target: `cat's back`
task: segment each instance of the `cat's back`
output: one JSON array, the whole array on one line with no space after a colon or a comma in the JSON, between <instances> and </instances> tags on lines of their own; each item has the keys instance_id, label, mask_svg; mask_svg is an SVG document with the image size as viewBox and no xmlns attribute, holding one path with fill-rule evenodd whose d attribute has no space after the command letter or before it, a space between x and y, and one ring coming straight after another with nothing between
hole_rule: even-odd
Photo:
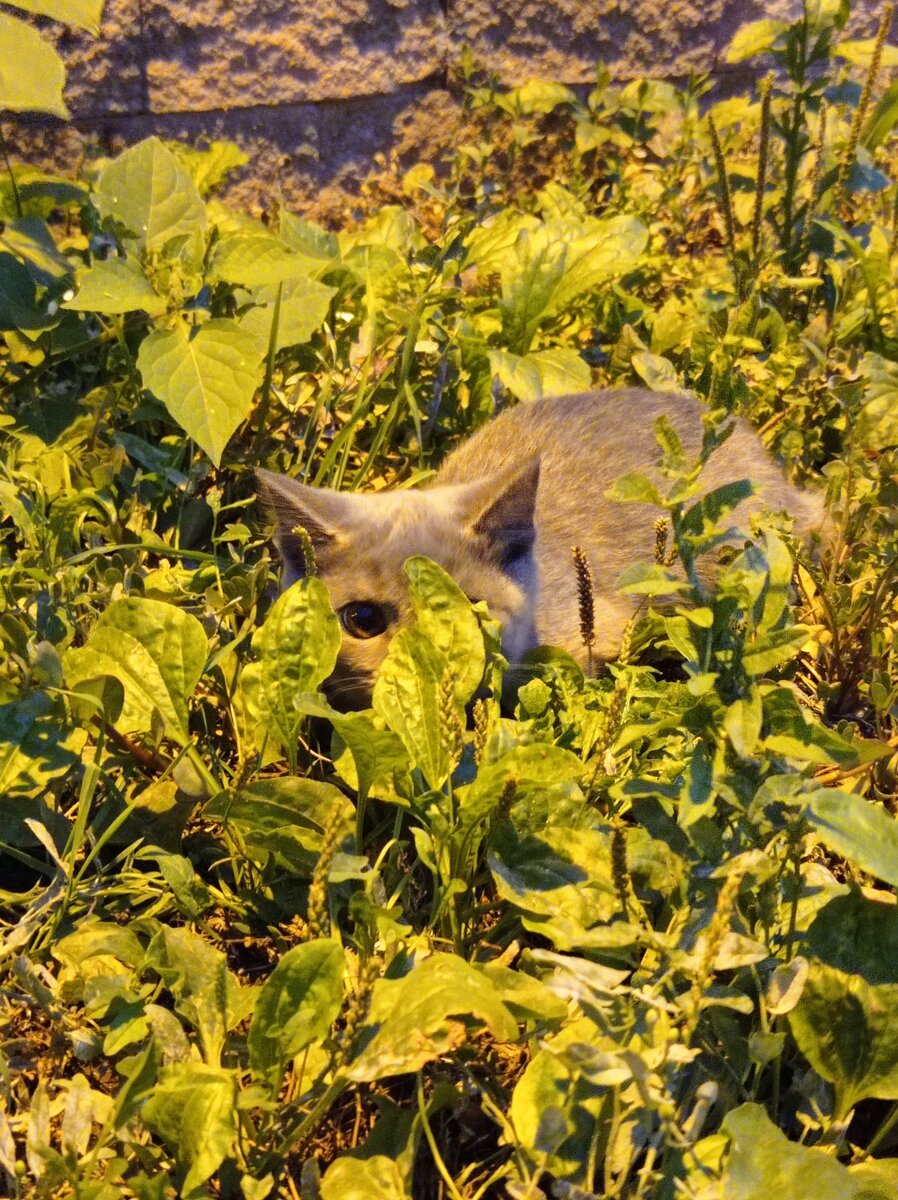
<instances>
[{"instance_id":1,"label":"cat's back","mask_svg":"<svg viewBox=\"0 0 898 1200\"><path fill-rule=\"evenodd\" d=\"M605 493L626 472L641 471L666 491L656 465L659 453L654 430L658 416L666 416L680 438L690 463L697 457L703 440L702 404L694 397L679 393L658 393L643 389L623 389L573 395L517 405L481 428L446 459L432 486L470 482L499 474L506 467L539 456L540 472L534 519L536 538L534 550L539 582L536 622L540 642L576 649L579 637L576 583L571 561L571 545L578 545L588 557L596 587L596 651L601 658L616 655L623 630L634 610L635 601L616 592L615 581L631 564L652 559L659 510L646 502L620 503L609 499ZM703 492L740 479L752 479L759 491L733 513L734 523L745 526L750 510L765 506L792 513L797 534L806 538L825 521L821 496L793 487L748 422L738 418L728 440L711 457L702 472Z\"/></svg>"},{"instance_id":2,"label":"cat's back","mask_svg":"<svg viewBox=\"0 0 898 1200\"><path fill-rule=\"evenodd\" d=\"M569 487L584 486L592 493L600 483L604 491L622 472L647 466L656 455L653 427L658 416L668 414L689 449L696 450L701 440L701 406L697 400L682 394L664 394L636 388L594 392L539 400L508 409L474 433L449 456L438 473L435 484L461 483L488 476L515 462L539 454L544 484L563 477Z\"/></svg>"}]
</instances>

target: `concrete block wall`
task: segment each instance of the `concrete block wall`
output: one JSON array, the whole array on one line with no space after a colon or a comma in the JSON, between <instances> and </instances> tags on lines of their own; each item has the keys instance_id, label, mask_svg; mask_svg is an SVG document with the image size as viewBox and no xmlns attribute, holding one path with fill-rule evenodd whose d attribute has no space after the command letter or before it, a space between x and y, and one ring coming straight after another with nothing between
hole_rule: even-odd
<instances>
[{"instance_id":1,"label":"concrete block wall","mask_svg":"<svg viewBox=\"0 0 898 1200\"><path fill-rule=\"evenodd\" d=\"M463 48L469 46L475 61L512 85L540 77L571 84L590 83L600 60L616 78L683 77L692 71L725 72L721 53L739 24L765 16L790 17L801 8L798 0L475 0L106 0L99 38L58 26L49 27L68 69L66 98L73 115L72 123L32 118L14 123L11 142L22 157L68 169L94 140L112 149L152 133L185 139L229 138L243 145L251 160L231 185L231 199L244 205L270 207L280 199L309 211L331 211L366 176L373 154L395 148L413 160L439 154L451 142L459 117L459 98L450 85ZM852 23L859 37L869 35L879 20L880 0L854 0Z\"/></svg>"}]
</instances>

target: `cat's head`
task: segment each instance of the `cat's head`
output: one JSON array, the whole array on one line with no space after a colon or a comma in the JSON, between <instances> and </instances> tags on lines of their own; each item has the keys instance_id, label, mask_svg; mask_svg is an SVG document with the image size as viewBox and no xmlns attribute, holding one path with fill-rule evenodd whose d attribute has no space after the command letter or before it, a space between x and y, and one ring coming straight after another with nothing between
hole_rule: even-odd
<instances>
[{"instance_id":1,"label":"cat's head","mask_svg":"<svg viewBox=\"0 0 898 1200\"><path fill-rule=\"evenodd\" d=\"M320 577L327 587L341 623L343 642L335 672L325 686L333 704L344 709L369 705L375 676L393 635L414 618L403 565L412 555L423 555L443 566L473 602L483 600L503 628L503 652L513 662L535 644L534 613L537 583L533 551L535 537L534 511L539 475L538 457L496 475L469 483L362 494L307 486L288 477L261 470L257 471L262 499L276 520L275 542L283 562L283 586L289 586L306 572L301 539L294 531L301 525L310 536Z\"/></svg>"}]
</instances>

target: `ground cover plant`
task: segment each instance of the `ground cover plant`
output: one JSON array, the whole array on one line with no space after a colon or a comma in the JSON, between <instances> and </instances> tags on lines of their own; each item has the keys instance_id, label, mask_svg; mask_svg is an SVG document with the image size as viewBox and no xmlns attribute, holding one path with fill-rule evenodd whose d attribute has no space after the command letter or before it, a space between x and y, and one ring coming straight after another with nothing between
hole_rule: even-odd
<instances>
[{"instance_id":1,"label":"ground cover plant","mask_svg":"<svg viewBox=\"0 0 898 1200\"><path fill-rule=\"evenodd\" d=\"M0 1166L12 1197L401 1197L882 1198L898 1196L898 827L898 579L898 188L895 159L898 52L879 39L846 39L847 4L816 0L793 25L768 19L741 29L728 56L759 68L755 91L716 102L706 82L613 84L602 71L587 96L545 81L508 91L465 63L465 137L448 162L372 173L354 221L330 230L285 210L266 223L226 209L215 193L242 156L226 143L195 149L151 138L64 180L14 161L0 182L0 509ZM279 597L264 515L253 505L253 464L348 489L423 482L446 449L503 405L591 386L691 387L712 409L705 451L725 435L727 414L744 410L796 475L827 488L832 544L821 560L796 563L787 520L761 520L709 590L697 574L742 487L697 500L701 472L664 424L656 430L665 488L633 475L617 484L620 501L650 498L658 507L655 562L634 565L620 585L646 602L619 662L591 680L559 652L537 653L527 683L500 705L504 663L494 622L427 559L406 565L418 625L395 639L367 712L336 713L319 690L335 659L340 629L315 571ZM584 641L590 642L590 579L572 554L581 582ZM671 613L651 609L674 586L684 601ZM47 98L3 99L8 108L48 107Z\"/></svg>"}]
</instances>

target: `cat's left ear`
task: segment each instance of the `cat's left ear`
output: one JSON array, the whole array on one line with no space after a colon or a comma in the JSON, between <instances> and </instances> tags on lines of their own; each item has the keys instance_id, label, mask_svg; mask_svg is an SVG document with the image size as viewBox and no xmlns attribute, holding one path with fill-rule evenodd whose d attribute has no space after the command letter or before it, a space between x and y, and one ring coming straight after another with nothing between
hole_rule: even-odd
<instances>
[{"instance_id":1,"label":"cat's left ear","mask_svg":"<svg viewBox=\"0 0 898 1200\"><path fill-rule=\"evenodd\" d=\"M476 536L486 541L495 552L501 566L506 569L531 552L535 538L535 507L540 474L540 459L537 455L504 469L498 477L494 475L470 485L465 496L466 522Z\"/></svg>"}]
</instances>

